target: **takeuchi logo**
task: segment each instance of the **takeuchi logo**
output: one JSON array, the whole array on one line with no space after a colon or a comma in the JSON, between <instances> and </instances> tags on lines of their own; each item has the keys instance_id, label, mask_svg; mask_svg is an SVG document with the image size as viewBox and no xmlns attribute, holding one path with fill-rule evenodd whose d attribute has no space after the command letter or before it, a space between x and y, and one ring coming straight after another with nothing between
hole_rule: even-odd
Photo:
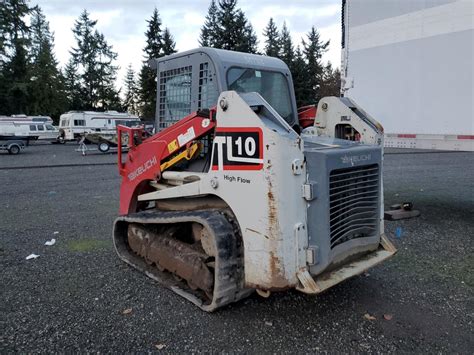
<instances>
[{"instance_id":1,"label":"takeuchi logo","mask_svg":"<svg viewBox=\"0 0 474 355\"><path fill-rule=\"evenodd\" d=\"M350 156L346 155L340 158L343 164L350 164L353 166L358 163L368 161L371 159L371 155L369 154L364 154L362 155L356 155Z\"/></svg>"},{"instance_id":2,"label":"takeuchi logo","mask_svg":"<svg viewBox=\"0 0 474 355\"><path fill-rule=\"evenodd\" d=\"M136 178L150 169L155 165L157 165L157 160L156 156L153 156L153 157L140 166L135 170L128 174L128 177L130 181L132 181Z\"/></svg>"}]
</instances>

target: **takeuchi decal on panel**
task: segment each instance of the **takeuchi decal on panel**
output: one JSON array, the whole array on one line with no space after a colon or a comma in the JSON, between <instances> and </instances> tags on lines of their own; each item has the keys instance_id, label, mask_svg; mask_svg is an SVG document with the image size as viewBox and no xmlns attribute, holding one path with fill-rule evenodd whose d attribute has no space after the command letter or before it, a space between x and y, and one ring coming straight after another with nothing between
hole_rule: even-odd
<instances>
[{"instance_id":1,"label":"takeuchi decal on panel","mask_svg":"<svg viewBox=\"0 0 474 355\"><path fill-rule=\"evenodd\" d=\"M223 127L216 130L213 146L212 170L261 170L263 166L263 137L262 130L257 127L248 128L238 127L235 128Z\"/></svg>"}]
</instances>

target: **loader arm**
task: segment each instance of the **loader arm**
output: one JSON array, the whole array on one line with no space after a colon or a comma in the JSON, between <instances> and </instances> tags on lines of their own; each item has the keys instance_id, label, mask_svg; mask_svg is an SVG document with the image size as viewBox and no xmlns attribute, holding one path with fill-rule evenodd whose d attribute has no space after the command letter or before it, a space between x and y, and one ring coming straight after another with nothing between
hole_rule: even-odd
<instances>
[{"instance_id":1,"label":"loader arm","mask_svg":"<svg viewBox=\"0 0 474 355\"><path fill-rule=\"evenodd\" d=\"M150 181L156 181L160 179L162 171L184 159L188 159L196 154L197 148L192 143L213 131L215 127L214 110L192 113L175 124L146 139L142 140L143 127L133 128L120 125L117 127L118 133L118 160L119 172L122 177L120 196L120 216L136 211L137 195L148 190ZM128 154L125 162L123 155L123 143L128 147Z\"/></svg>"},{"instance_id":2,"label":"loader arm","mask_svg":"<svg viewBox=\"0 0 474 355\"><path fill-rule=\"evenodd\" d=\"M383 146L383 135L384 131L382 125L368 114L350 99L345 97L325 97L319 101L314 122L314 126L306 128L303 132L304 133L326 137L357 141L365 144Z\"/></svg>"}]
</instances>

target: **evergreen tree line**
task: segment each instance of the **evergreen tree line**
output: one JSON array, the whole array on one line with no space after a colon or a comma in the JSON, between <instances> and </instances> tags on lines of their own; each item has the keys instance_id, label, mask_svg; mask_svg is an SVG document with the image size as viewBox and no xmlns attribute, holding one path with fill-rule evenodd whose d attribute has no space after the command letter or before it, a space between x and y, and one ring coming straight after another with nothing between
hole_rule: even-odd
<instances>
[{"instance_id":1,"label":"evergreen tree line","mask_svg":"<svg viewBox=\"0 0 474 355\"><path fill-rule=\"evenodd\" d=\"M28 7L28 0L4 0L0 5L0 114L7 115L13 114L48 115L57 120L60 114L69 110L124 110L147 119L153 119L155 114L157 85L155 71L148 66L149 60L171 54L176 52L176 44L168 28L164 27L156 7L147 23L142 68L137 74L129 64L120 91L116 87L118 66L116 64L117 54L96 27L97 23L85 9L75 22L72 29L75 43L70 50L70 58L64 68L60 68L54 53L54 34L50 31L49 24L40 7ZM280 30L271 18L264 32L265 45L263 54L278 57L287 63L292 73L298 106L315 103L324 95L339 95L340 75L339 70L333 70L331 64L322 65L321 58L330 43L321 41L318 31L313 27L301 44L295 47L286 24ZM256 33L244 13L237 5L237 0L212 0L199 37L199 45L258 54Z\"/></svg>"},{"instance_id":2,"label":"evergreen tree line","mask_svg":"<svg viewBox=\"0 0 474 355\"><path fill-rule=\"evenodd\" d=\"M107 42L103 34L96 29L97 21L92 19L85 9L75 22L72 30L74 35L75 43L70 50L70 57L65 67L61 69L54 53L54 34L50 31L49 24L40 7L28 7L28 0L6 0L0 3L0 115L21 114L51 116L57 122L61 113L71 110L94 110L101 111L110 110L127 111L153 120L156 101L156 88L155 73L148 65L148 60L176 52L174 39L168 28L162 29L162 23L156 7L148 23L142 68L137 75L130 64L127 69L122 88L118 91L116 87L118 66L116 64L117 54Z\"/></svg>"},{"instance_id":3,"label":"evergreen tree line","mask_svg":"<svg viewBox=\"0 0 474 355\"><path fill-rule=\"evenodd\" d=\"M54 39L44 15L39 7L30 8L24 0L8 0L0 3L0 114L45 114L60 115L66 106L66 100L63 76L58 67L58 63L54 55ZM30 24L25 23L26 16L30 16Z\"/></svg>"}]
</instances>

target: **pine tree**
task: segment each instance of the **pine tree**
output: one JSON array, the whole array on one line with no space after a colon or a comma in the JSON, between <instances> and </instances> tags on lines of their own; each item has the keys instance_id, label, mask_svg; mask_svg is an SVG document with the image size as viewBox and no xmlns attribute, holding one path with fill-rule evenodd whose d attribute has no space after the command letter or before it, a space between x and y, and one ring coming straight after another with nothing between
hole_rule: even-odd
<instances>
[{"instance_id":1,"label":"pine tree","mask_svg":"<svg viewBox=\"0 0 474 355\"><path fill-rule=\"evenodd\" d=\"M7 7L6 2L0 2L0 70L2 69L7 60L7 49L10 44L9 40L10 28L11 21L10 18L11 13Z\"/></svg>"},{"instance_id":2,"label":"pine tree","mask_svg":"<svg viewBox=\"0 0 474 355\"><path fill-rule=\"evenodd\" d=\"M133 69L131 64L129 64L124 82L125 86L125 90L124 97L123 106L126 111L131 114L138 114L138 89L135 78L135 73Z\"/></svg>"},{"instance_id":3,"label":"pine tree","mask_svg":"<svg viewBox=\"0 0 474 355\"><path fill-rule=\"evenodd\" d=\"M0 69L10 60L14 50L16 40L25 40L29 32L29 28L24 20L25 17L29 14L31 10L28 6L26 0L5 0L0 2ZM24 45L28 43L23 43Z\"/></svg>"},{"instance_id":4,"label":"pine tree","mask_svg":"<svg viewBox=\"0 0 474 355\"><path fill-rule=\"evenodd\" d=\"M39 6L35 6L32 10L32 13L30 27L30 44L31 46L30 53L33 58L33 60L39 57L44 45L48 45L52 46L54 41L54 35L50 32L49 23L46 18Z\"/></svg>"},{"instance_id":5,"label":"pine tree","mask_svg":"<svg viewBox=\"0 0 474 355\"><path fill-rule=\"evenodd\" d=\"M166 29L163 32L162 39L163 43L162 44L162 51L163 55L169 55L175 53L176 53L176 44L173 37L168 28L164 28Z\"/></svg>"},{"instance_id":6,"label":"pine tree","mask_svg":"<svg viewBox=\"0 0 474 355\"><path fill-rule=\"evenodd\" d=\"M71 57L63 71L65 93L67 105L67 110L79 110L83 109L84 105L82 101L82 94L80 84L80 79L78 73L78 67Z\"/></svg>"},{"instance_id":7,"label":"pine tree","mask_svg":"<svg viewBox=\"0 0 474 355\"><path fill-rule=\"evenodd\" d=\"M80 96L81 94L80 100L83 105L82 109L93 109L98 98L97 96L96 87L98 80L98 76L95 70L96 62L96 58L98 54L98 46L94 33L94 28L97 22L89 18L89 14L85 9L76 21L73 30L74 36L77 43L77 48L72 48L71 53L74 64L80 74L79 73Z\"/></svg>"},{"instance_id":8,"label":"pine tree","mask_svg":"<svg viewBox=\"0 0 474 355\"><path fill-rule=\"evenodd\" d=\"M237 0L219 0L216 6L215 1L212 1L207 14L205 23L201 29L200 44L204 46L209 46L217 48L252 53L257 53L257 37L252 26L241 9L237 8Z\"/></svg>"},{"instance_id":9,"label":"pine tree","mask_svg":"<svg viewBox=\"0 0 474 355\"><path fill-rule=\"evenodd\" d=\"M148 28L145 34L146 36L146 45L144 49L145 55L145 61L153 58L157 58L161 55L162 47L162 29L161 31L162 22L158 11L155 6L151 19L147 20Z\"/></svg>"},{"instance_id":10,"label":"pine tree","mask_svg":"<svg viewBox=\"0 0 474 355\"><path fill-rule=\"evenodd\" d=\"M307 65L307 74L308 96L305 96L305 100L312 102L317 103L321 97L320 92L320 86L323 79L323 66L321 62L322 55L327 51L329 45L329 41L325 42L321 41L319 33L314 26L313 26L307 37L307 42L303 41L304 53Z\"/></svg>"},{"instance_id":11,"label":"pine tree","mask_svg":"<svg viewBox=\"0 0 474 355\"><path fill-rule=\"evenodd\" d=\"M305 94L306 72L307 67L300 46L297 46L295 53L294 60L290 69L291 69L294 88L297 103L297 107L300 107L312 103L305 100L306 92Z\"/></svg>"},{"instance_id":12,"label":"pine tree","mask_svg":"<svg viewBox=\"0 0 474 355\"><path fill-rule=\"evenodd\" d=\"M31 82L29 86L29 110L31 114L52 116L55 120L59 119L60 114L64 111L66 102L64 92L62 75L58 68L58 63L53 52L54 38L49 28L49 24L44 15L39 7L35 7L33 13L31 20L31 51L32 55Z\"/></svg>"},{"instance_id":13,"label":"pine tree","mask_svg":"<svg viewBox=\"0 0 474 355\"><path fill-rule=\"evenodd\" d=\"M163 42L161 26L162 24L158 10L155 8L151 18L148 22L148 27L145 33L146 37L146 45L144 49L144 61L140 73L140 97L141 105L140 110L142 118L149 120L153 120L155 116L157 90L156 75L156 71L149 66L148 61L163 56Z\"/></svg>"},{"instance_id":14,"label":"pine tree","mask_svg":"<svg viewBox=\"0 0 474 355\"><path fill-rule=\"evenodd\" d=\"M320 97L333 96L340 96L341 86L340 70L337 68L333 70L331 62L328 62L326 66L324 67L323 72L323 76L322 81L320 87Z\"/></svg>"},{"instance_id":15,"label":"pine tree","mask_svg":"<svg viewBox=\"0 0 474 355\"><path fill-rule=\"evenodd\" d=\"M81 89L81 101L84 105L83 109L110 109L119 107L120 99L114 85L118 68L112 64L117 57L117 55L107 43L103 35L95 29L96 20L91 20L88 11L84 10L74 25L73 31L77 46L72 49L71 53L74 63L78 66Z\"/></svg>"},{"instance_id":16,"label":"pine tree","mask_svg":"<svg viewBox=\"0 0 474 355\"><path fill-rule=\"evenodd\" d=\"M97 83L97 95L98 97L96 106L104 110L122 110L119 93L114 86L117 78L117 74L118 66L113 66L113 62L117 57L117 53L113 52L112 46L108 45L103 35L96 30L94 34L99 51L99 54L96 60L96 71L99 79Z\"/></svg>"},{"instance_id":17,"label":"pine tree","mask_svg":"<svg viewBox=\"0 0 474 355\"><path fill-rule=\"evenodd\" d=\"M124 109L120 95L121 91L122 90L116 90L114 86L113 90L109 90L107 91L107 95L104 99L102 104L103 104L102 108L105 110L110 110L122 112Z\"/></svg>"},{"instance_id":18,"label":"pine tree","mask_svg":"<svg viewBox=\"0 0 474 355\"><path fill-rule=\"evenodd\" d=\"M257 53L257 37L252 25L247 19L244 13L240 9L237 16L236 27L237 30L236 37L237 38L235 48L234 50L242 52L253 53Z\"/></svg>"},{"instance_id":19,"label":"pine tree","mask_svg":"<svg viewBox=\"0 0 474 355\"><path fill-rule=\"evenodd\" d=\"M267 56L278 57L280 50L280 36L276 24L271 17L263 33L266 38L265 41L265 46L264 51Z\"/></svg>"},{"instance_id":20,"label":"pine tree","mask_svg":"<svg viewBox=\"0 0 474 355\"><path fill-rule=\"evenodd\" d=\"M284 22L283 25L280 38L280 53L279 55L282 60L291 68L293 60L294 60L294 48L292 40L291 35L286 25L286 22Z\"/></svg>"},{"instance_id":21,"label":"pine tree","mask_svg":"<svg viewBox=\"0 0 474 355\"><path fill-rule=\"evenodd\" d=\"M236 21L238 14L238 9L236 9L237 1L235 0L219 0L218 5L217 19L218 31L214 40L216 48L231 50L235 50L237 40L241 40L236 35L241 35L241 30L237 26Z\"/></svg>"},{"instance_id":22,"label":"pine tree","mask_svg":"<svg viewBox=\"0 0 474 355\"><path fill-rule=\"evenodd\" d=\"M205 18L205 22L202 28L201 27L201 32L199 42L200 46L205 47L216 47L215 41L219 34L219 28L217 20L217 16L218 10L215 0L212 0L210 5L208 9L208 12Z\"/></svg>"},{"instance_id":23,"label":"pine tree","mask_svg":"<svg viewBox=\"0 0 474 355\"><path fill-rule=\"evenodd\" d=\"M0 5L0 39L1 43L0 52L0 110L5 114L9 114L28 113L28 87L30 82L28 49L29 41L29 28L25 21L25 17L29 15L31 11L25 0L4 0Z\"/></svg>"},{"instance_id":24,"label":"pine tree","mask_svg":"<svg viewBox=\"0 0 474 355\"><path fill-rule=\"evenodd\" d=\"M8 50L11 45L10 36L11 32L10 30L12 21L10 17L11 13L10 9L7 6L7 2L0 2L0 112L5 114L9 114L9 109L8 98L7 94L9 90L11 83L7 79L8 77L5 66L9 59L8 56Z\"/></svg>"}]
</instances>

